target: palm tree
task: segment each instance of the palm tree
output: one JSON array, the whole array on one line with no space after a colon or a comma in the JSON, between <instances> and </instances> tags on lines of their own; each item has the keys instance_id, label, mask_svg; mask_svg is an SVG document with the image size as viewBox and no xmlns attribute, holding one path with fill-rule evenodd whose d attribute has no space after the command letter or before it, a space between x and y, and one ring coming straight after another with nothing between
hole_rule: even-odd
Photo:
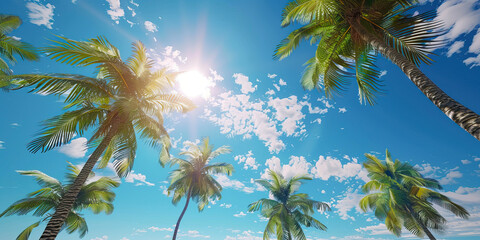
<instances>
[{"instance_id":1,"label":"palm tree","mask_svg":"<svg viewBox=\"0 0 480 240\"><path fill-rule=\"evenodd\" d=\"M68 111L44 122L44 128L37 138L28 144L28 149L34 153L40 150L44 152L69 142L76 134L83 135L86 130L93 128L93 134L89 141L90 145L97 146L88 159L74 183L69 189L47 226L41 239L54 239L60 230L70 211L81 188L99 159L98 167L103 169L113 157L115 170L122 178L131 170L135 156L137 143L136 133L154 147L161 147L160 163L170 158L168 153L169 143L168 133L163 126L163 114L172 110L186 112L193 109L194 105L190 100L179 94L169 93L169 89L173 86L176 73L169 73L167 69L153 70L153 61L147 57L146 49L142 43L138 42L133 44L133 55L125 62L121 59L119 50L104 38L100 37L83 41L76 41L61 37L59 41L53 41L54 45L44 48L44 52L54 60L74 66L95 66L97 77L90 77L73 74L29 74L12 76L10 80L20 88L29 86L33 87L32 92L66 96L65 100Z\"/></svg>"},{"instance_id":2,"label":"palm tree","mask_svg":"<svg viewBox=\"0 0 480 240\"><path fill-rule=\"evenodd\" d=\"M198 210L201 211L207 206L210 200L217 200L221 199L222 186L214 179L213 174L224 174L231 175L233 171L233 165L225 163L218 163L210 164L211 160L222 154L229 153L230 149L225 145L214 150L214 146L209 144L209 138L204 138L200 146L190 143L187 150L179 154L188 156L188 160L173 158L171 164L178 164L179 168L173 171L170 175L171 184L168 189L168 193L174 191L172 202L175 206L186 194L186 202L175 227L172 240L176 239L180 223L189 205L190 199L194 200L198 205Z\"/></svg>"},{"instance_id":3,"label":"palm tree","mask_svg":"<svg viewBox=\"0 0 480 240\"><path fill-rule=\"evenodd\" d=\"M7 62L14 63L17 61L14 55L18 55L21 59L34 60L38 60L38 56L37 52L33 46L8 35L10 33L21 25L22 21L18 16L0 14L0 76L5 75L10 75L12 72L9 67ZM0 88L3 88L9 85L8 81L2 80L0 78Z\"/></svg>"},{"instance_id":4,"label":"palm tree","mask_svg":"<svg viewBox=\"0 0 480 240\"><path fill-rule=\"evenodd\" d=\"M311 44L319 42L314 57L306 62L307 66L301 80L302 85L305 89L324 88L327 97L331 97L333 93L339 93L343 91L351 80L355 80L358 86L360 102L375 103L375 96L382 91L382 84L379 79L381 73L374 64L376 57L380 54L399 66L409 79L443 112L456 123L480 141L480 116L450 97L421 72L418 67L422 63L430 63L429 54L443 43L433 40L441 34L435 31L442 23L435 21L431 21L435 16L434 11L415 15L413 8L417 0L296 0L289 3L284 9L282 17L282 26L285 27L293 23L298 23L305 25L290 33L278 46L274 56L280 59L287 57L299 44L303 40L310 39Z\"/></svg>"},{"instance_id":5,"label":"palm tree","mask_svg":"<svg viewBox=\"0 0 480 240\"><path fill-rule=\"evenodd\" d=\"M360 204L361 209L366 212L369 209L374 210L377 218L383 221L384 219L386 227L395 235L400 237L402 225L413 234L421 238L426 234L431 239L436 239L429 229L441 231L445 229L446 221L435 208L433 204L440 206L450 211L461 218L467 219L469 214L463 207L453 202L446 196L436 191L438 189L443 189L437 180L423 177L414 167L407 163L402 163L397 159L393 161L390 154L387 149L386 154L386 159L382 161L370 154L366 154L367 160L363 165L368 172L368 175L371 180L362 187L363 191L369 195L361 199Z\"/></svg>"},{"instance_id":6,"label":"palm tree","mask_svg":"<svg viewBox=\"0 0 480 240\"><path fill-rule=\"evenodd\" d=\"M302 183L301 180L311 180L312 178L306 175L295 176L289 179L285 179L281 174L269 169L270 181L262 179L255 181L266 188L274 198L263 198L249 205L249 212L261 210L262 216L269 219L263 235L263 239L270 239L270 236L276 234L277 239L282 240L290 240L294 239L305 240L306 238L301 226L312 227L326 231L327 227L312 216L316 210L326 211L331 209L327 203L312 200L307 194L296 192Z\"/></svg>"},{"instance_id":7,"label":"palm tree","mask_svg":"<svg viewBox=\"0 0 480 240\"><path fill-rule=\"evenodd\" d=\"M67 176L67 184L63 184L58 180L38 170L24 171L16 171L23 175L35 177L38 183L42 188L29 194L27 198L22 199L14 203L5 210L0 216L20 215L24 215L34 211L33 215L42 218L29 226L18 235L17 240L24 240L28 239L33 229L52 217L55 210L59 205L62 197L72 185L80 171L78 167L69 163ZM88 209L97 214L101 212L108 214L112 213L114 208L112 203L115 197L115 193L111 191L111 188L120 186L118 182L108 177L96 177L93 172L89 175L87 183L82 186L79 195L70 211L66 220L62 227L70 234L77 230L82 238L88 231L87 223L80 213L83 210Z\"/></svg>"}]
</instances>

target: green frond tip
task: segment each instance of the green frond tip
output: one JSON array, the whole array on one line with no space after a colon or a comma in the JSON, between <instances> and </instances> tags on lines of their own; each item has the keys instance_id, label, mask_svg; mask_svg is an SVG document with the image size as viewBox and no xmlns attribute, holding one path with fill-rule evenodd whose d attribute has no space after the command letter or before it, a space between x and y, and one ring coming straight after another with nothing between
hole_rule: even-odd
<instances>
[{"instance_id":1,"label":"green frond tip","mask_svg":"<svg viewBox=\"0 0 480 240\"><path fill-rule=\"evenodd\" d=\"M384 221L388 230L397 236L401 235L402 228L406 229L416 236L423 237L426 233L430 234L430 230L441 231L445 229L446 221L444 217L442 217L433 204L435 204L461 217L467 218L469 214L464 208L457 204L452 202L449 198L438 192L434 189L439 189L439 185L436 180L425 178L419 173L417 169L408 163L403 163L396 159L395 162L387 149L385 160L380 160L371 154L366 154L367 159L363 165L368 172L368 176L371 180L364 185L362 189L367 195L361 199L359 203L360 207L363 211L373 210L378 219Z\"/></svg>"}]
</instances>

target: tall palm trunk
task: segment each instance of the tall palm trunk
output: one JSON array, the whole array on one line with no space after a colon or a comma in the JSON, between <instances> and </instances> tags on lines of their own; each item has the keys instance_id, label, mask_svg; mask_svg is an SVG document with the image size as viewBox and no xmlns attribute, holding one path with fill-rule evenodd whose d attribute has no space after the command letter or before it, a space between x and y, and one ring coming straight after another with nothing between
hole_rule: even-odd
<instances>
[{"instance_id":1,"label":"tall palm trunk","mask_svg":"<svg viewBox=\"0 0 480 240\"><path fill-rule=\"evenodd\" d=\"M431 240L436 240L436 239L427 227L420 221L416 218L415 218L419 224L422 228L424 232L429 238Z\"/></svg>"},{"instance_id":2,"label":"tall palm trunk","mask_svg":"<svg viewBox=\"0 0 480 240\"><path fill-rule=\"evenodd\" d=\"M86 181L96 163L103 153L116 133L121 124L121 121L116 121L114 120L106 136L102 140L101 142L91 155L76 178L74 182L62 198L60 203L57 208L54 214L48 223L40 239L41 240L54 240L60 231L68 215L71 210L82 187Z\"/></svg>"},{"instance_id":3,"label":"tall palm trunk","mask_svg":"<svg viewBox=\"0 0 480 240\"><path fill-rule=\"evenodd\" d=\"M411 206L407 206L407 208L406 208L408 212L413 218L420 226L425 234L429 237L430 240L436 240L436 239L430 231L423 223L418 217L418 215L416 214Z\"/></svg>"},{"instance_id":4,"label":"tall palm trunk","mask_svg":"<svg viewBox=\"0 0 480 240\"><path fill-rule=\"evenodd\" d=\"M354 30L358 33L363 40L371 44L373 48L385 56L400 68L415 85L444 113L457 124L477 139L480 140L480 116L474 112L453 99L444 92L419 70L417 66L411 62L396 50L385 43L385 41L368 32L360 23L354 20L348 20Z\"/></svg>"},{"instance_id":5,"label":"tall palm trunk","mask_svg":"<svg viewBox=\"0 0 480 240\"><path fill-rule=\"evenodd\" d=\"M188 207L191 195L192 189L192 187L190 187L188 191L188 192L185 205L178 220L177 219L177 224L176 224L172 240L176 240L177 235L180 223Z\"/></svg>"}]
</instances>

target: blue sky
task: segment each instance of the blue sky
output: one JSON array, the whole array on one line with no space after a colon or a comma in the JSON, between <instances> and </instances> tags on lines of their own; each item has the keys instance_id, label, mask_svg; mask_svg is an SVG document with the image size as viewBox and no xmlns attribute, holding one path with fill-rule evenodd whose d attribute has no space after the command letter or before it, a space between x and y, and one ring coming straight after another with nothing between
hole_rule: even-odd
<instances>
[{"instance_id":1,"label":"blue sky","mask_svg":"<svg viewBox=\"0 0 480 240\"><path fill-rule=\"evenodd\" d=\"M194 205L189 208L180 227L180 239L260 239L266 223L257 213L247 213L247 205L269 194L251 181L261 178L269 167L289 176L302 173L311 174L314 178L299 189L317 200L327 202L333 207L331 212L314 214L329 230L325 232L305 229L309 239L395 239L372 213L362 213L358 207L358 201L362 196L360 189L367 179L361 167L365 153L375 154L383 160L385 149L389 149L394 157L418 166L424 175L438 179L444 187L444 193L468 209L472 219L465 221L445 212L449 229L438 239L477 239L480 235L480 143L445 116L390 62L380 59L377 64L382 70L386 93L379 97L376 106L360 105L354 83L342 96L327 100L322 92L302 90L299 83L304 64L313 54L313 47L305 43L287 59L280 61L271 59L275 47L293 28L280 28L280 14L287 1L231 1L75 0L42 0L36 1L10 0L2 4L2 13L20 16L25 23L13 35L38 47L46 46L57 34L79 41L103 35L119 48L123 58L130 56L131 42L141 40L158 66L185 71L195 70L202 73L210 82L210 96L193 98L199 108L185 115L167 114L165 123L174 142L174 154L181 150L185 141L195 142L208 135L215 146L230 145L233 152L216 160L234 164L235 172L231 177L218 176L218 180L224 185L223 198L199 213ZM85 152L82 147L90 135L78 136L68 145L46 153L30 154L25 146L40 129L40 122L62 112L61 98L28 93L24 90L0 94L3 113L0 119L0 159L2 166L0 178L0 210L38 188L34 180L18 174L16 170L39 170L62 180L68 161L77 164L84 163L91 151ZM83 239L102 240L131 240L168 238L182 209L184 200L175 207L164 193L170 168L161 168L157 161L158 152L141 143L133 171L116 190L115 211L110 215L85 213L90 232ZM434 10L444 22L446 46L436 50L435 63L420 69L448 94L474 111L480 114L480 54L480 2L472 0L423 1L422 10ZM19 62L13 69L15 73L47 72L93 74L91 68L71 68L43 57L37 62ZM37 218L29 216L12 216L0 219L0 239L13 239ZM79 239L78 235L61 233L58 239ZM42 228L32 232L32 239L39 238ZM108 169L101 174L112 175ZM406 231L403 237L412 238Z\"/></svg>"}]
</instances>

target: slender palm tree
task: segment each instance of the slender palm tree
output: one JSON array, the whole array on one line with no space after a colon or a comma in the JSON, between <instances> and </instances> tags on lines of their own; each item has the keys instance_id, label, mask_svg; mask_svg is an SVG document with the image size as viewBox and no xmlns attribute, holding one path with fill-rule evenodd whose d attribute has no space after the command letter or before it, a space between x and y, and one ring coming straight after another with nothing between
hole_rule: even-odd
<instances>
[{"instance_id":1,"label":"slender palm tree","mask_svg":"<svg viewBox=\"0 0 480 240\"><path fill-rule=\"evenodd\" d=\"M461 218L467 219L470 215L463 207L453 202L446 196L436 191L442 188L437 180L423 177L414 167L407 163L402 163L397 159L393 161L390 154L387 149L386 154L386 158L383 162L371 154L366 154L367 160L363 165L368 172L368 175L371 180L363 186L363 191L369 195L361 199L360 204L361 209L366 212L369 209L374 210L376 218L384 220L388 230L398 237L401 234L402 226L413 234L421 238L426 235L431 239L436 239L429 229L440 231L445 229L446 221L435 208L434 204L450 211Z\"/></svg>"},{"instance_id":2,"label":"slender palm tree","mask_svg":"<svg viewBox=\"0 0 480 240\"><path fill-rule=\"evenodd\" d=\"M306 89L324 89L327 96L331 97L333 93L339 93L345 90L347 84L352 80L357 82L360 102L367 102L374 105L376 95L382 91L382 84L379 78L381 73L374 63L376 58L380 54L396 64L417 87L443 112L457 124L480 141L480 116L450 97L437 86L426 76L418 68L421 63L428 63L432 60L428 55L443 43L433 40L441 34L435 31L442 23L435 21L431 21L435 16L435 12L427 12L415 15L413 8L417 0L296 0L291 2L284 8L282 26L286 27L293 23L299 23L303 26L293 31L278 45L274 56L280 59L287 57L299 44L303 40L310 39L311 44L318 43L315 56L306 62L307 66L301 80L302 86Z\"/></svg>"},{"instance_id":3,"label":"slender palm tree","mask_svg":"<svg viewBox=\"0 0 480 240\"><path fill-rule=\"evenodd\" d=\"M99 159L98 168L104 168L110 160L114 159L114 166L119 176L124 177L131 169L135 158L137 142L136 133L154 147L162 148L160 156L161 163L170 158L168 153L169 143L168 133L163 126L163 113L173 111L186 112L194 108L194 104L182 95L170 92L176 73L169 73L167 69L153 70L153 60L148 58L144 45L139 42L133 43L133 55L125 62L121 59L119 50L104 38L100 37L83 41L76 41L61 37L59 41L53 41L54 45L45 48L44 52L54 60L74 66L95 66L97 77L90 77L73 74L28 74L11 76L11 82L20 87L32 87L32 92L66 96L65 100L67 112L52 118L44 122L44 128L36 139L28 144L28 149L34 153L38 151L47 151L69 142L76 134L82 135L88 130L93 128L93 134L89 141L90 145L96 147L88 159L74 183L63 197L62 201L46 227L41 239L54 239L60 230L88 176Z\"/></svg>"},{"instance_id":4,"label":"slender palm tree","mask_svg":"<svg viewBox=\"0 0 480 240\"><path fill-rule=\"evenodd\" d=\"M14 215L24 215L34 211L33 215L42 218L29 226L18 235L17 240L24 240L28 239L33 229L37 227L42 223L51 218L56 208L58 207L62 197L72 185L80 171L78 167L69 163L68 172L66 176L67 184L63 184L58 180L38 170L24 171L16 171L23 175L34 177L42 188L29 194L27 198L22 199L14 203L1 213L0 217ZM88 229L86 221L82 216L81 211L87 209L91 210L95 214L102 212L109 214L113 211L114 207L112 203L116 194L110 189L119 186L119 182L108 177L96 177L93 172L89 176L88 180L81 188L79 195L70 211L66 220L62 227L70 234L78 230L81 238L87 233Z\"/></svg>"},{"instance_id":5,"label":"slender palm tree","mask_svg":"<svg viewBox=\"0 0 480 240\"><path fill-rule=\"evenodd\" d=\"M14 37L8 36L11 32L19 27L22 23L21 19L17 16L0 14L0 76L5 75L10 75L12 72L7 63L8 61L12 64L17 62L15 55L18 55L21 59L34 60L38 60L38 56L37 52L33 46L27 43L23 42L18 39ZM3 88L9 85L9 82L4 80L5 79L0 79L0 88Z\"/></svg>"},{"instance_id":6,"label":"slender palm tree","mask_svg":"<svg viewBox=\"0 0 480 240\"><path fill-rule=\"evenodd\" d=\"M211 160L222 154L229 153L230 149L225 145L214 150L214 146L209 144L209 138L204 138L200 146L198 146L192 143L188 145L188 149L180 154L188 157L188 160L173 158L171 164L178 164L179 168L173 171L170 175L171 184L168 189L168 193L173 192L173 197L172 202L176 205L186 194L186 202L175 227L172 240L176 239L180 223L189 205L190 199L194 200L198 205L198 210L201 211L207 206L210 200L217 200L221 199L221 194L222 188L221 184L216 181L212 175L217 174L224 174L231 175L233 171L233 165L225 163L210 163Z\"/></svg>"},{"instance_id":7,"label":"slender palm tree","mask_svg":"<svg viewBox=\"0 0 480 240\"><path fill-rule=\"evenodd\" d=\"M312 200L307 194L296 192L302 183L301 180L311 180L312 178L306 175L295 176L289 179L285 179L281 174L269 169L270 181L262 179L255 181L266 188L274 198L263 198L249 205L249 212L261 210L262 216L269 219L266 227L264 231L263 239L269 240L271 235L275 235L278 240L306 240L306 237L302 229L301 225L326 231L327 227L312 216L316 210L326 211L331 209L327 203Z\"/></svg>"}]
</instances>

